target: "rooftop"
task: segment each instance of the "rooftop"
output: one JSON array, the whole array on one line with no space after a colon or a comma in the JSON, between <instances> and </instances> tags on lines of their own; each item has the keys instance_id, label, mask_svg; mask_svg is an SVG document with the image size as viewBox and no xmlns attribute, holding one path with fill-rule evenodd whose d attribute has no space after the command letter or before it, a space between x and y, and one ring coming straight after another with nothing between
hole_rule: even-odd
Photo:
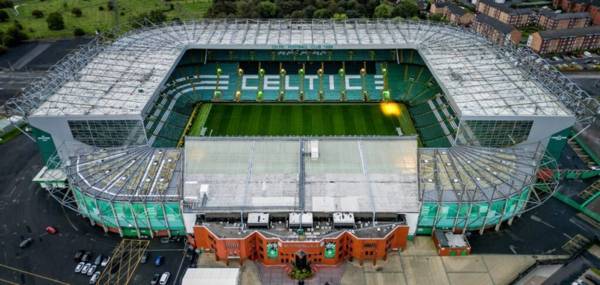
<instances>
[{"instance_id":1,"label":"rooftop","mask_svg":"<svg viewBox=\"0 0 600 285\"><path fill-rule=\"evenodd\" d=\"M420 21L374 20L351 20L343 21L321 20L304 21L290 20L237 20L210 20L145 28L127 33L113 42L106 43L98 39L65 59L50 71L48 77L35 83L25 91L25 95L9 101L7 105L12 112L35 116L68 116L139 115L154 95L159 93L170 72L184 51L191 48L224 49L359 49L414 48L418 50L460 115L479 116L573 116L560 102L566 96L557 97L557 91L547 83L528 75L519 61L523 59L506 50L502 52L482 37L458 27Z\"/></svg>"},{"instance_id":2,"label":"rooftop","mask_svg":"<svg viewBox=\"0 0 600 285\"><path fill-rule=\"evenodd\" d=\"M587 12L564 13L557 13L552 10L546 9L544 9L540 11L540 15L541 14L547 17L555 19L568 19L587 18L591 18L590 14Z\"/></svg>"},{"instance_id":3,"label":"rooftop","mask_svg":"<svg viewBox=\"0 0 600 285\"><path fill-rule=\"evenodd\" d=\"M544 39L548 39L567 38L592 35L600 35L600 26L589 26L587 27L570 29L548 30L539 32L540 36Z\"/></svg>"},{"instance_id":4,"label":"rooftop","mask_svg":"<svg viewBox=\"0 0 600 285\"><path fill-rule=\"evenodd\" d=\"M200 210L204 212L228 212L233 210L286 212L299 210L309 212L394 212L410 213L419 211L417 181L417 143L415 137L341 138L318 138L318 158L311 158L307 144L316 138L188 138L185 145L184 205L193 211ZM202 193L202 187L209 189Z\"/></svg>"},{"instance_id":5,"label":"rooftop","mask_svg":"<svg viewBox=\"0 0 600 285\"><path fill-rule=\"evenodd\" d=\"M179 188L181 177L180 149L163 149L141 146L137 147L110 149L101 149L85 154L72 157L70 164L66 168L70 183L75 186L81 191L85 192L92 196L109 200L140 201L146 200L179 201L181 196Z\"/></svg>"},{"instance_id":6,"label":"rooftop","mask_svg":"<svg viewBox=\"0 0 600 285\"><path fill-rule=\"evenodd\" d=\"M515 27L509 24L507 24L496 19L483 14L477 14L474 21L478 22L483 23L504 34L506 34L511 33L514 29L515 31Z\"/></svg>"}]
</instances>

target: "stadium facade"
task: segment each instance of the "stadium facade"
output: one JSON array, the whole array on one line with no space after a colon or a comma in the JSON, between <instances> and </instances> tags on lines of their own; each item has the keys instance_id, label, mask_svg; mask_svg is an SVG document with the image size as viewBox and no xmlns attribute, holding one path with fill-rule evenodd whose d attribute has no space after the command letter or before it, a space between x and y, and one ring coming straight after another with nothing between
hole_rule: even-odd
<instances>
[{"instance_id":1,"label":"stadium facade","mask_svg":"<svg viewBox=\"0 0 600 285\"><path fill-rule=\"evenodd\" d=\"M496 46L466 29L432 23L388 20L308 21L268 20L210 20L154 26L131 32L109 41L99 38L53 67L48 76L28 89L22 97L8 102L6 108L27 118L47 166L36 178L50 185L66 177L69 187L65 190L48 189L54 197L64 202L73 197L74 209L95 224L124 236L145 237L187 235L196 247L215 251L219 260L260 260L266 264L290 263L297 251L304 251L312 262L334 264L346 259L375 260L384 258L389 250L405 248L407 239L417 234L428 234L437 229L459 232L497 228L542 202L556 187L552 172L566 138L560 135L576 124L579 128L595 121L600 104L528 50ZM251 136L215 137L204 127L198 137L187 136L193 118L210 114L199 109L219 103L288 104L336 104L343 103L402 102L415 128L397 128L396 136ZM326 116L312 120L318 122L336 120Z\"/></svg>"}]
</instances>

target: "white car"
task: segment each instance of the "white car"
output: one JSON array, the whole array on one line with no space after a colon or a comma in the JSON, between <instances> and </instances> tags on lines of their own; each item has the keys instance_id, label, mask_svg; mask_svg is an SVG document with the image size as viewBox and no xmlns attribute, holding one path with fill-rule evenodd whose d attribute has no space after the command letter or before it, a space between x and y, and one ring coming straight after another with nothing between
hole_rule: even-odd
<instances>
[{"instance_id":1,"label":"white car","mask_svg":"<svg viewBox=\"0 0 600 285\"><path fill-rule=\"evenodd\" d=\"M81 274L82 274L86 275L89 270L90 269L92 265L90 263L86 263L81 270Z\"/></svg>"},{"instance_id":2,"label":"white car","mask_svg":"<svg viewBox=\"0 0 600 285\"><path fill-rule=\"evenodd\" d=\"M161 276L159 280L159 284L162 285L166 285L168 283L170 275L170 272L164 272Z\"/></svg>"},{"instance_id":3,"label":"white car","mask_svg":"<svg viewBox=\"0 0 600 285\"><path fill-rule=\"evenodd\" d=\"M80 273L83 268L85 264L84 262L79 262L75 268L74 272L76 273Z\"/></svg>"},{"instance_id":4,"label":"white car","mask_svg":"<svg viewBox=\"0 0 600 285\"><path fill-rule=\"evenodd\" d=\"M98 280L100 275L100 271L96 271L98 272L95 272L92 276L89 281L89 284L96 284L96 283Z\"/></svg>"},{"instance_id":5,"label":"white car","mask_svg":"<svg viewBox=\"0 0 600 285\"><path fill-rule=\"evenodd\" d=\"M96 271L97 266L96 265L92 265L88 271L87 274L88 276L92 276Z\"/></svg>"},{"instance_id":6,"label":"white car","mask_svg":"<svg viewBox=\"0 0 600 285\"><path fill-rule=\"evenodd\" d=\"M108 264L110 260L110 256L106 256L108 257L105 257L102 261L100 265L103 267L107 266L107 264Z\"/></svg>"}]
</instances>

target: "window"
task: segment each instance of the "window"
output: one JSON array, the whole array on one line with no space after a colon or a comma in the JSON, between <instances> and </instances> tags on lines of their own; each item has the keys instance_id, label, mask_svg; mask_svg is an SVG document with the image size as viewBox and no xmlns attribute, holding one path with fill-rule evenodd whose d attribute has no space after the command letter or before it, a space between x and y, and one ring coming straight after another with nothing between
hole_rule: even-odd
<instances>
[{"instance_id":1,"label":"window","mask_svg":"<svg viewBox=\"0 0 600 285\"><path fill-rule=\"evenodd\" d=\"M103 147L114 147L130 145L141 145L146 143L145 132L141 120L74 120L68 122L70 130L74 139L90 146Z\"/></svg>"},{"instance_id":2,"label":"window","mask_svg":"<svg viewBox=\"0 0 600 285\"><path fill-rule=\"evenodd\" d=\"M514 145L523 142L528 138L533 122L534 121L493 121L475 120L473 121L463 121L460 127L458 138L461 143L469 145L475 145L487 147L505 147Z\"/></svg>"}]
</instances>

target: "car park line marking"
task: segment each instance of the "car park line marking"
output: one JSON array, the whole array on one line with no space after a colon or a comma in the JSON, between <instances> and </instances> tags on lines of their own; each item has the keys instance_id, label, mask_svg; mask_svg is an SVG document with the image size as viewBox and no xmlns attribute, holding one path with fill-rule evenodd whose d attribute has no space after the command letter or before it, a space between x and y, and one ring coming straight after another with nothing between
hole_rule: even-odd
<instances>
[{"instance_id":1,"label":"car park line marking","mask_svg":"<svg viewBox=\"0 0 600 285\"><path fill-rule=\"evenodd\" d=\"M3 267L7 269L32 276L43 279L49 281L59 284L63 284L67 285L70 284L59 280L48 277L38 274L22 270L17 268L2 264L0 264L0 267Z\"/></svg>"}]
</instances>

